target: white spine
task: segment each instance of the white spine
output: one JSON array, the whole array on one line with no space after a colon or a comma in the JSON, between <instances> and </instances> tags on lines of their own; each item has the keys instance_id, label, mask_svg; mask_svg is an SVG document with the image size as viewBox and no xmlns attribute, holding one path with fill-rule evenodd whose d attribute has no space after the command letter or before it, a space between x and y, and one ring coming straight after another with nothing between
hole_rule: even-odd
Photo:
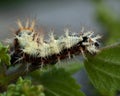
<instances>
[{"instance_id":1,"label":"white spine","mask_svg":"<svg viewBox=\"0 0 120 96\"><path fill-rule=\"evenodd\" d=\"M72 47L80 42L82 42L82 46L83 45L86 46L87 51L89 51L91 53L98 52L98 50L94 44L97 40L98 39L102 37L98 35L98 36L92 38L92 36L94 33L95 32L90 32L90 31L82 33L82 34L79 35L81 36L75 35L69 35L69 29L66 29L65 32L65 36L62 36L57 39L55 39L53 32L49 35L49 42L45 42L44 40L44 36L42 35L38 35L38 34L36 35L34 31L30 32L30 30L23 29L19 32L19 35L16 35L16 39L17 38L19 43L21 47L21 50L26 53L32 55L30 56L41 57L47 57L54 54L60 54L60 52L64 49L68 49ZM87 41L83 42L82 41L83 39L83 37L87 37L88 39ZM19 21L19 25L22 29L23 28L23 27ZM32 24L32 28L34 28L34 21ZM26 25L28 28L28 23Z\"/></svg>"}]
</instances>

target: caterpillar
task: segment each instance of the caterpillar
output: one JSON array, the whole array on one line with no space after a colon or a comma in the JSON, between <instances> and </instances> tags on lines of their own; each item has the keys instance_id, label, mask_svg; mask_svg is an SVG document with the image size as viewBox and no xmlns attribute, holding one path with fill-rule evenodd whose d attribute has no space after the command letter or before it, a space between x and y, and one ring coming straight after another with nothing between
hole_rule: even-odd
<instances>
[{"instance_id":1,"label":"caterpillar","mask_svg":"<svg viewBox=\"0 0 120 96\"><path fill-rule=\"evenodd\" d=\"M25 25L25 27L19 19L17 23L19 28L15 33L14 41L11 56L11 63L14 64L18 63L19 62L26 62L31 64L31 66L42 65L40 66L51 64L55 64L61 60L63 60L67 58L71 58L75 55L77 55L82 54L84 58L85 57L85 53L88 53L92 55L97 54L95 53L99 52L99 45L100 45L98 41L101 37L100 35L94 36L93 38L94 32L89 31L87 32L81 32L78 34L70 34L68 29L65 30L65 35L58 38L55 38L53 32L50 33L49 38L48 40L44 40L44 36L43 34L36 31L35 27L35 23L34 19L31 23L31 26L29 20L27 20Z\"/></svg>"}]
</instances>

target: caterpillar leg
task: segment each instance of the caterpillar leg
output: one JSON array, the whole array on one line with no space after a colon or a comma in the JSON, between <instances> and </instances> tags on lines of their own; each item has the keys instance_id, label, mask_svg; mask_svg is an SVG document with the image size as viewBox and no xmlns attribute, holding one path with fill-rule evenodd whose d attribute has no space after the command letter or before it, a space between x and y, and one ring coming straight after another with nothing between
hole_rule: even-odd
<instances>
[{"instance_id":1,"label":"caterpillar leg","mask_svg":"<svg viewBox=\"0 0 120 96\"><path fill-rule=\"evenodd\" d=\"M83 49L81 48L80 47L80 51L85 60L87 60L87 58L85 54L84 53Z\"/></svg>"}]
</instances>

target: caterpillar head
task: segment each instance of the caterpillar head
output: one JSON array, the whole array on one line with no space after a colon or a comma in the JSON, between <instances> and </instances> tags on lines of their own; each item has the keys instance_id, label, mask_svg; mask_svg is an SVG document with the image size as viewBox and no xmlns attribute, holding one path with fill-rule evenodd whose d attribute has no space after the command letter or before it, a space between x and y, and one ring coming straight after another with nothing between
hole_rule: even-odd
<instances>
[{"instance_id":1,"label":"caterpillar head","mask_svg":"<svg viewBox=\"0 0 120 96\"><path fill-rule=\"evenodd\" d=\"M34 41L33 40L35 33L34 27L35 25L35 21L32 21L31 25L30 27L29 21L28 19L25 26L24 27L19 19L17 23L19 28L19 29L16 33L16 37L18 40L21 47L28 46L28 44L27 46L28 42Z\"/></svg>"},{"instance_id":2,"label":"caterpillar head","mask_svg":"<svg viewBox=\"0 0 120 96\"><path fill-rule=\"evenodd\" d=\"M31 25L30 27L29 21L28 19L25 26L24 27L19 19L18 19L17 23L19 28L18 32L16 32L17 35L21 34L21 33L29 35L34 32L35 27L34 29L35 25L35 21L33 20L31 24Z\"/></svg>"}]
</instances>

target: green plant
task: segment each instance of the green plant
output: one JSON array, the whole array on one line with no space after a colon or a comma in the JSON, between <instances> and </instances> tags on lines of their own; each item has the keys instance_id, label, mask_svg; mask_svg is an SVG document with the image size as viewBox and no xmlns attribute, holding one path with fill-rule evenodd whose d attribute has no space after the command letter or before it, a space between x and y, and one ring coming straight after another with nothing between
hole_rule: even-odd
<instances>
[{"instance_id":1,"label":"green plant","mask_svg":"<svg viewBox=\"0 0 120 96\"><path fill-rule=\"evenodd\" d=\"M33 85L31 84L31 80L26 80L28 79L24 80L20 77L16 83L17 84L12 84L8 85L7 91L1 94L0 95L1 96L45 96L45 94L43 93L43 89L44 90L42 85Z\"/></svg>"},{"instance_id":2,"label":"green plant","mask_svg":"<svg viewBox=\"0 0 120 96\"><path fill-rule=\"evenodd\" d=\"M81 91L80 90L80 86L71 75L78 71L79 70L85 67L86 70L88 74L89 78L96 89L100 92L102 96L115 96L117 95L117 91L120 91L120 44L119 39L120 35L119 33L120 29L119 24L120 26L120 21L118 20L113 16L111 14L105 7L103 3L99 0L99 2L96 2L97 8L96 6L97 12L97 19L106 30L108 34L106 38L105 36L104 43L103 41L105 47L101 48L99 53L98 53L94 55L86 54L84 55L88 58L83 61L85 62L77 62L69 64L60 64L58 68L56 66L58 65L42 66L45 68L41 68L33 66L32 65L30 69L26 69L26 65L27 66L29 67L29 63L28 65L23 62L22 64L18 64L14 65L10 63L10 57L8 53L8 47L6 47L1 44L0 45L0 89L1 93L0 96L85 96L85 94ZM63 68L59 67L61 66L65 66ZM55 63L57 62L53 62L51 63Z\"/></svg>"}]
</instances>

